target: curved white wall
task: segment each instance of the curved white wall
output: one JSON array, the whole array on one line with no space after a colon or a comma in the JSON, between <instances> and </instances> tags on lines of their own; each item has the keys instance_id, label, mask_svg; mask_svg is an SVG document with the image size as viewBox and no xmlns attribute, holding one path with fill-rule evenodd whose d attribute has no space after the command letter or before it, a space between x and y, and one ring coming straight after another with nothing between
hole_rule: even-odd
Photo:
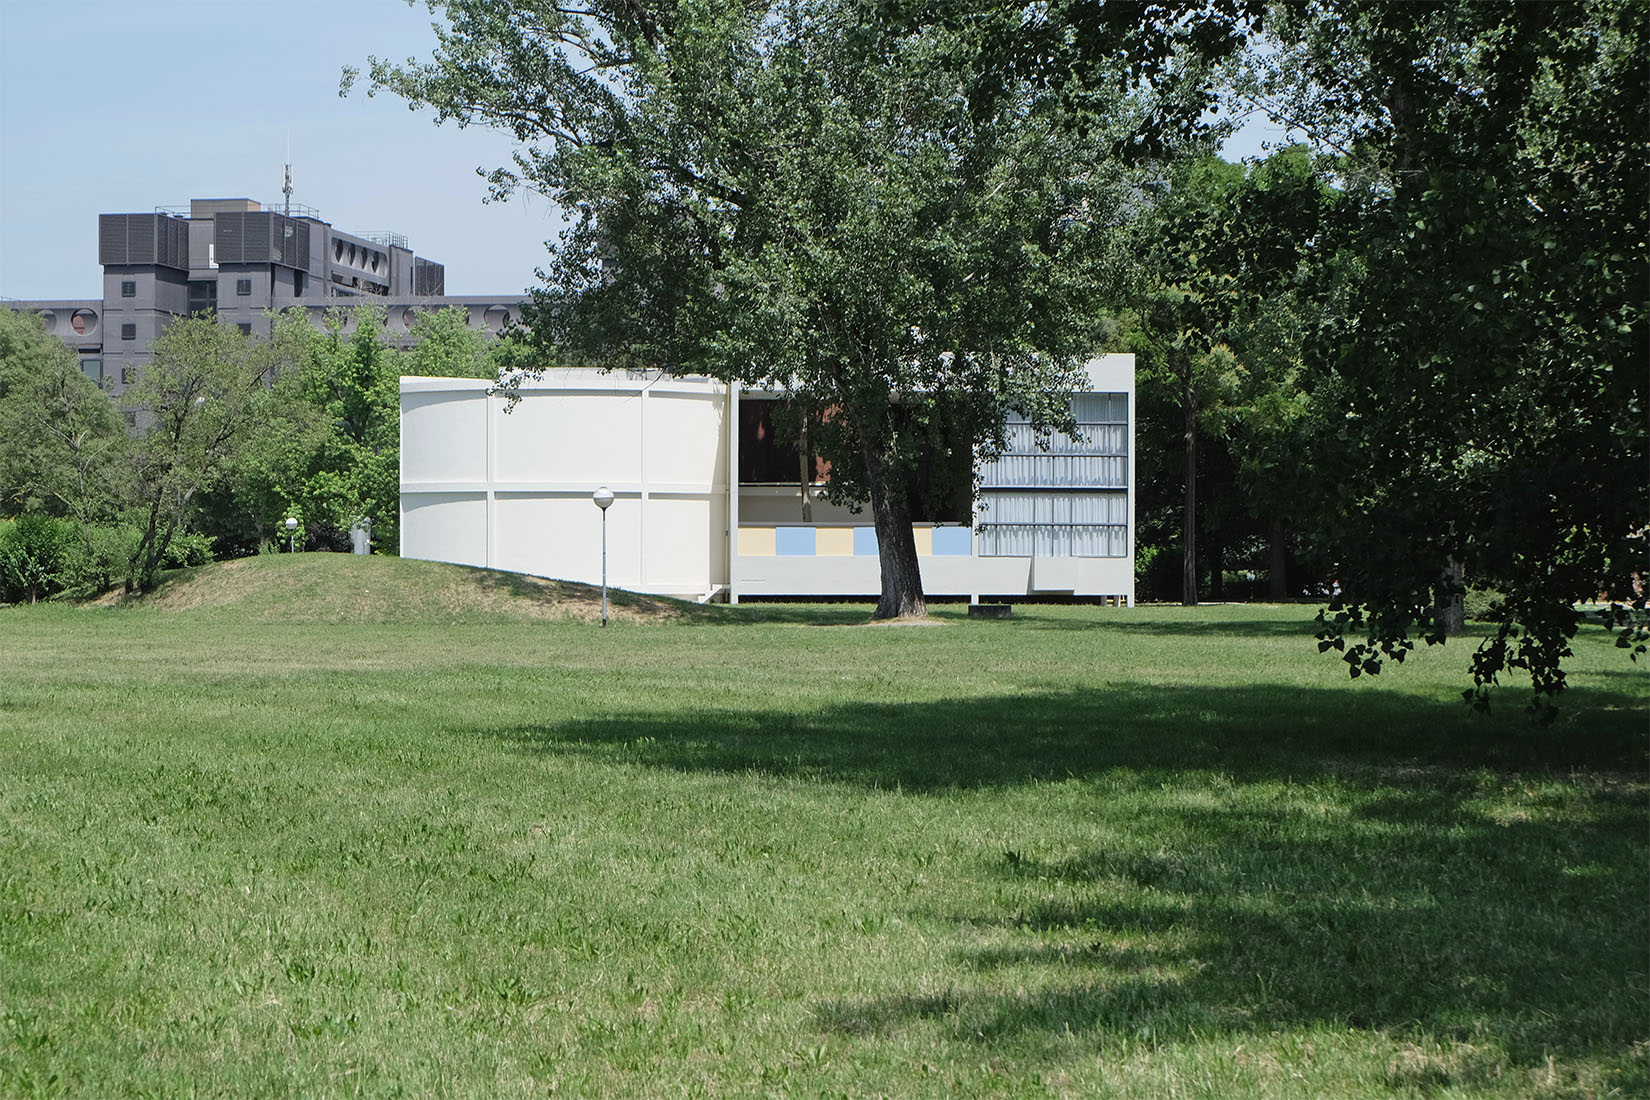
<instances>
[{"instance_id":1,"label":"curved white wall","mask_svg":"<svg viewBox=\"0 0 1650 1100\"><path fill-rule=\"evenodd\" d=\"M721 383L702 379L564 369L547 372L539 382L522 388L522 401L508 412L505 398L489 396L483 380L410 378L401 379L401 553L407 557L448 561L592 583L601 579L601 513L590 500L593 490L605 484L617 497L607 514L608 581L617 588L696 597L728 582L727 390Z\"/></svg>"}]
</instances>

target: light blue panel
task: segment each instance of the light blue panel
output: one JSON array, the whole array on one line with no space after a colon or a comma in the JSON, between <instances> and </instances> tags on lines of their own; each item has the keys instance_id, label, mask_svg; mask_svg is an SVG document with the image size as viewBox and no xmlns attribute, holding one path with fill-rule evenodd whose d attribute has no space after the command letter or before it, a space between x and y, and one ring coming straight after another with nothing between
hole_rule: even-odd
<instances>
[{"instance_id":1,"label":"light blue panel","mask_svg":"<svg viewBox=\"0 0 1650 1100\"><path fill-rule=\"evenodd\" d=\"M933 540L932 553L936 556L971 556L973 531L967 527L934 527L932 531Z\"/></svg>"},{"instance_id":2,"label":"light blue panel","mask_svg":"<svg viewBox=\"0 0 1650 1100\"><path fill-rule=\"evenodd\" d=\"M776 531L776 556L814 556L816 552L815 528L811 527L779 527Z\"/></svg>"},{"instance_id":3,"label":"light blue panel","mask_svg":"<svg viewBox=\"0 0 1650 1100\"><path fill-rule=\"evenodd\" d=\"M876 556L878 552L878 542L874 527L856 527L853 531L853 551L855 556Z\"/></svg>"}]
</instances>

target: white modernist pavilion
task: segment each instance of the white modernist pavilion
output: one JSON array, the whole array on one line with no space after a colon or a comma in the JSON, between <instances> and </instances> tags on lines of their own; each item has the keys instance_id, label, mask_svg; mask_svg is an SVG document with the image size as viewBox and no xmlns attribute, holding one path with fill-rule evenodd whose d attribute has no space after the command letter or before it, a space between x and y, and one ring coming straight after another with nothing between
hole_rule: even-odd
<instances>
[{"instance_id":1,"label":"white modernist pavilion","mask_svg":"<svg viewBox=\"0 0 1650 1100\"><path fill-rule=\"evenodd\" d=\"M606 486L616 497L607 513L609 582L622 589L694 599L877 595L881 588L876 538L868 510L857 513L830 501L828 473L816 465L805 500L801 457L776 445L771 417L777 395L748 391L708 378L561 368L524 387L514 409L482 379L401 378L401 555L593 583L601 578L601 511L591 502L594 490ZM996 597L1061 596L1107 599L1132 606L1134 597L1134 363L1132 355L1107 355L1088 364L1089 389L1072 397L1080 433L1038 440L1025 423L1011 421L1007 453L979 467L974 499L914 525L924 589L930 596Z\"/></svg>"}]
</instances>

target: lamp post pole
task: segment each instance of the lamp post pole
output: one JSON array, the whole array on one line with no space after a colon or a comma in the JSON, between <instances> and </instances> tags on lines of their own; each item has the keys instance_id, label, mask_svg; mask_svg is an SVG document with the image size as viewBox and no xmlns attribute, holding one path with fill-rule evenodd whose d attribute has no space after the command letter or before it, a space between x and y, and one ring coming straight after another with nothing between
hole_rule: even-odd
<instances>
[{"instance_id":1,"label":"lamp post pole","mask_svg":"<svg viewBox=\"0 0 1650 1100\"><path fill-rule=\"evenodd\" d=\"M595 491L592 499L601 512L601 575L602 595L601 626L605 628L608 618L606 532L606 514L614 499L614 495L611 490L604 486Z\"/></svg>"},{"instance_id":2,"label":"lamp post pole","mask_svg":"<svg viewBox=\"0 0 1650 1100\"><path fill-rule=\"evenodd\" d=\"M292 517L288 517L284 522L285 528L289 536L289 553L295 552L295 533L298 526L298 521Z\"/></svg>"}]
</instances>

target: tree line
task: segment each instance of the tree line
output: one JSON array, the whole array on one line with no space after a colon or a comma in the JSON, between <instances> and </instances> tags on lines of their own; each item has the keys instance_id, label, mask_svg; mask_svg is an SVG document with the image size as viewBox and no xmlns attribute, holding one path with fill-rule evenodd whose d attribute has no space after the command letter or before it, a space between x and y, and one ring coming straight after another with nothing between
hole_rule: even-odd
<instances>
[{"instance_id":1,"label":"tree line","mask_svg":"<svg viewBox=\"0 0 1650 1100\"><path fill-rule=\"evenodd\" d=\"M435 46L427 62L374 59L343 79L432 110L437 122L498 127L520 143L514 162L489 176L495 196L525 188L551 197L569 216L527 320L540 360L689 370L791 394L809 446L831 463L833 497L869 506L879 537L882 617L923 613L907 490L938 444L964 442L989 459L1012 412L1045 432L1072 427L1062 399L1082 358L1101 348L1133 348L1141 360L1139 485L1144 563L1153 572L1178 549L1181 599L1221 587L1229 560L1262 544L1273 595L1292 593L1299 566L1329 586L1318 638L1360 676L1456 630L1468 583L1492 592L1497 629L1472 657L1476 701L1507 670L1528 672L1539 699L1559 690L1580 604L1608 594L1612 625L1641 613L1650 492L1646 477L1647 113L1647 6L1628 0L1523 5L1509 0L1204 0L1200 3L976 0L757 0L733 6L672 0L593 0L583 5L436 0ZM1289 128L1304 145L1241 168L1212 157L1234 118L1258 114Z\"/></svg>"},{"instance_id":2,"label":"tree line","mask_svg":"<svg viewBox=\"0 0 1650 1100\"><path fill-rule=\"evenodd\" d=\"M396 548L399 511L399 377L406 374L494 378L510 352L470 328L459 308L420 314L413 326L414 344L401 350L382 340L383 311L368 305L331 311L319 331L297 310L274 316L269 338L254 338L205 314L174 321L151 348L151 359L118 403L81 373L74 353L29 314L0 310L0 601L33 601L61 593L91 596L121 585L129 592L150 587L163 569L287 548L286 518L299 520L293 539L310 548L347 549L350 527L365 521L378 547ZM124 413L132 413L139 430L129 432Z\"/></svg>"},{"instance_id":3,"label":"tree line","mask_svg":"<svg viewBox=\"0 0 1650 1100\"><path fill-rule=\"evenodd\" d=\"M427 62L374 60L343 79L431 110L437 122L497 127L516 138L519 153L487 178L495 198L524 188L547 196L565 213L513 361L492 364L507 392L546 365L653 366L788 393L798 438L830 465L832 498L868 507L878 533L882 616L922 614L925 605L910 524L913 484L937 491L935 453L964 446L984 459L1002 450L1011 413L1045 433L1073 428L1066 400L1086 358L1102 350L1134 350L1138 360L1139 565L1158 595L1221 596L1234 567L1259 574L1274 597L1322 591L1319 643L1362 676L1456 630L1467 587L1483 592L1496 629L1471 657L1475 701L1511 669L1529 675L1538 699L1557 693L1582 605L1606 596L1612 626L1643 612L1649 500L1644 313L1650 298L1646 5L1626 0L1524 5L1506 0L1205 0L1201 3L955 0L596 0L576 6L494 0L434 0L435 43ZM245 548L288 506L335 526L379 499L385 449L370 420L353 414L352 366L303 398L317 419L290 425L303 460L268 443L267 468L242 462L183 501L152 474L138 562L176 540L184 505L211 503L221 545ZM1287 127L1299 143L1242 166L1215 155L1239 118L1257 115ZM204 417L178 426L178 441L210 431ZM289 354L276 338L251 358Z\"/></svg>"}]
</instances>

